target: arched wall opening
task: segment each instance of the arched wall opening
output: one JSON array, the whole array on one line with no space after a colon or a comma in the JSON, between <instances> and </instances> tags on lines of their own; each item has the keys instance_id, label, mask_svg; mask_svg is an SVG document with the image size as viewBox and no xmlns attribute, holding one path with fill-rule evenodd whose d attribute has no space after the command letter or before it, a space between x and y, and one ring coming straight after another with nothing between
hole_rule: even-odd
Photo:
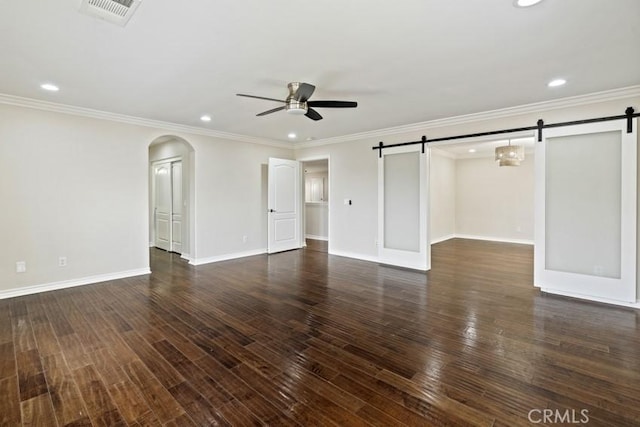
<instances>
[{"instance_id":1,"label":"arched wall opening","mask_svg":"<svg viewBox=\"0 0 640 427\"><path fill-rule=\"evenodd\" d=\"M180 254L183 259L191 260L195 258L195 232L196 228L195 219L195 151L192 145L183 138L172 135L164 135L153 140L149 146L149 246L162 249Z\"/></svg>"}]
</instances>

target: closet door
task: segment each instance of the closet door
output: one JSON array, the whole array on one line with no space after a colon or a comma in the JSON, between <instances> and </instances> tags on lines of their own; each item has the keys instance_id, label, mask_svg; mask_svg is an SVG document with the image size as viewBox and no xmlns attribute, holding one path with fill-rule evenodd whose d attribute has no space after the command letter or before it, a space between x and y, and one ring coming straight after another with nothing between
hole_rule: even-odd
<instances>
[{"instance_id":1,"label":"closet door","mask_svg":"<svg viewBox=\"0 0 640 427\"><path fill-rule=\"evenodd\" d=\"M171 162L154 164L153 168L155 205L154 208L154 221L155 241L154 243L156 247L167 251L171 251L171 215L172 205Z\"/></svg>"},{"instance_id":2,"label":"closet door","mask_svg":"<svg viewBox=\"0 0 640 427\"><path fill-rule=\"evenodd\" d=\"M408 146L382 150L382 154L378 163L378 209L379 213L378 236L378 258L381 263L421 270L430 270L430 248L428 237L428 222L427 215L429 195L428 180L428 163L430 152L429 148L423 155L419 146Z\"/></svg>"},{"instance_id":3,"label":"closet door","mask_svg":"<svg viewBox=\"0 0 640 427\"><path fill-rule=\"evenodd\" d=\"M625 121L612 121L600 123L546 129L543 133L544 139L536 145L536 190L534 283L547 292L603 301L636 302L636 221L637 139L636 132L627 133Z\"/></svg>"}]
</instances>

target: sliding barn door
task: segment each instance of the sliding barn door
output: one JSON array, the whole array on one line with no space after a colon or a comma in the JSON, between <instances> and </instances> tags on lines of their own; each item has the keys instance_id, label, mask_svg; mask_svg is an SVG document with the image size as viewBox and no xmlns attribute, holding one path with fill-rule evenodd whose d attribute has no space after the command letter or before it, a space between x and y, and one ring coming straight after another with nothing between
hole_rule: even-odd
<instances>
[{"instance_id":1,"label":"sliding barn door","mask_svg":"<svg viewBox=\"0 0 640 427\"><path fill-rule=\"evenodd\" d=\"M430 269L430 247L428 243L428 222L427 218L428 202L428 163L430 152L422 153L419 146L383 149L378 166L378 200L379 204L378 257L381 263L426 271Z\"/></svg>"},{"instance_id":2,"label":"sliding barn door","mask_svg":"<svg viewBox=\"0 0 640 427\"><path fill-rule=\"evenodd\" d=\"M636 303L636 186L637 140L636 133L626 133L626 122L623 120L547 129L543 131L544 140L536 145L536 190L534 283L547 292L598 300L606 300Z\"/></svg>"}]
</instances>

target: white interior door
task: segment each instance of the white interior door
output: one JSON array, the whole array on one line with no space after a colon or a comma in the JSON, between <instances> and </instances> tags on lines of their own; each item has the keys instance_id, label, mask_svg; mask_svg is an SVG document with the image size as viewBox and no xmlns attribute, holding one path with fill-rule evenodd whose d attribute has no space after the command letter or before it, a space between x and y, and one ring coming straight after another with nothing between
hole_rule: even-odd
<instances>
[{"instance_id":1,"label":"white interior door","mask_svg":"<svg viewBox=\"0 0 640 427\"><path fill-rule=\"evenodd\" d=\"M272 253L295 249L302 247L301 230L301 182L300 165L298 161L273 158L269 158L268 185L268 204L269 208L268 231L268 253Z\"/></svg>"},{"instance_id":2,"label":"white interior door","mask_svg":"<svg viewBox=\"0 0 640 427\"><path fill-rule=\"evenodd\" d=\"M171 211L172 207L171 190L171 163L162 163L153 165L154 189L154 231L155 236L154 243L156 247L169 251L171 250Z\"/></svg>"},{"instance_id":3,"label":"white interior door","mask_svg":"<svg viewBox=\"0 0 640 427\"><path fill-rule=\"evenodd\" d=\"M534 284L544 291L589 299L636 303L636 217L637 141L636 132L626 133L626 123L622 120L558 128L544 129L543 141L536 144L535 171L536 188Z\"/></svg>"},{"instance_id":4,"label":"white interior door","mask_svg":"<svg viewBox=\"0 0 640 427\"><path fill-rule=\"evenodd\" d=\"M171 224L171 251L182 254L182 224L183 208L182 185L182 162L179 161L171 163L172 189L172 201Z\"/></svg>"},{"instance_id":5,"label":"white interior door","mask_svg":"<svg viewBox=\"0 0 640 427\"><path fill-rule=\"evenodd\" d=\"M182 184L182 162L178 160L153 163L153 167L154 211L153 222L154 220L154 246L172 252L182 253L182 219L183 209Z\"/></svg>"},{"instance_id":6,"label":"white interior door","mask_svg":"<svg viewBox=\"0 0 640 427\"><path fill-rule=\"evenodd\" d=\"M426 271L430 269L430 248L428 236L428 205L429 195L428 180L429 148L423 155L420 145L383 149L378 165L378 200L379 204L378 257L381 263Z\"/></svg>"}]
</instances>

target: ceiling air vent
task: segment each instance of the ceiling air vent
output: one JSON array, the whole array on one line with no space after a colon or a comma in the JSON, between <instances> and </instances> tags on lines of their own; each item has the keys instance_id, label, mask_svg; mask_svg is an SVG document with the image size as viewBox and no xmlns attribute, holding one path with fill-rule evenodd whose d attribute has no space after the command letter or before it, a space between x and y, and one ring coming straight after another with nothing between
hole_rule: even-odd
<instances>
[{"instance_id":1,"label":"ceiling air vent","mask_svg":"<svg viewBox=\"0 0 640 427\"><path fill-rule=\"evenodd\" d=\"M125 26L139 5L142 0L83 0L81 6L80 11L88 15L94 16L121 26Z\"/></svg>"}]
</instances>

